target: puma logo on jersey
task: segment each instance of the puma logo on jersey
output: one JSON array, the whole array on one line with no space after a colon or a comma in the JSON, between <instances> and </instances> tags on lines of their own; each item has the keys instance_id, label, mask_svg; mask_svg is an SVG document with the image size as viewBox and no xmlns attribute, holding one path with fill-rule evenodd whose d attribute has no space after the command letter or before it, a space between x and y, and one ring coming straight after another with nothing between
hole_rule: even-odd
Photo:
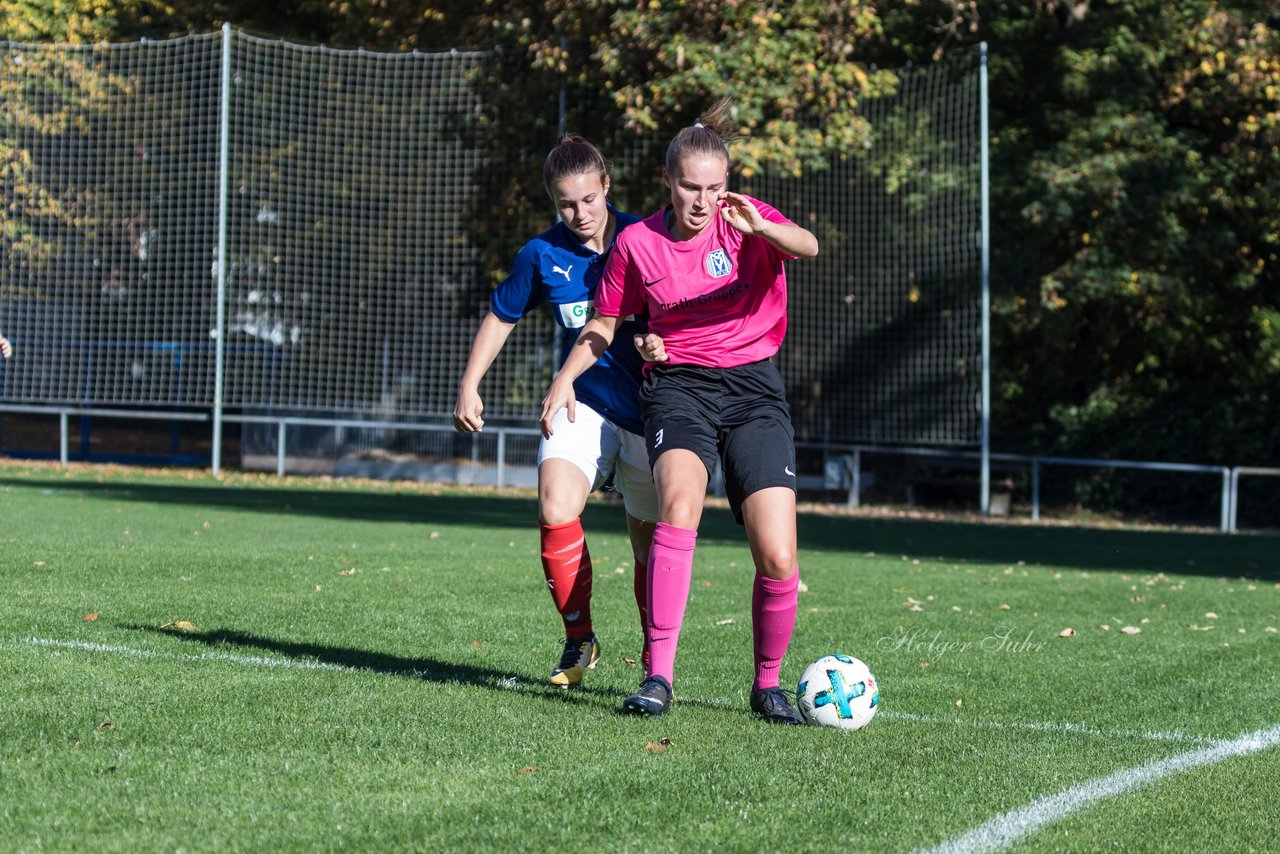
<instances>
[{"instance_id":1,"label":"puma logo on jersey","mask_svg":"<svg viewBox=\"0 0 1280 854\"><path fill-rule=\"evenodd\" d=\"M567 268L562 268L557 265L553 265L552 272L561 274L565 277L566 281L570 281L570 272L574 266L572 264Z\"/></svg>"}]
</instances>

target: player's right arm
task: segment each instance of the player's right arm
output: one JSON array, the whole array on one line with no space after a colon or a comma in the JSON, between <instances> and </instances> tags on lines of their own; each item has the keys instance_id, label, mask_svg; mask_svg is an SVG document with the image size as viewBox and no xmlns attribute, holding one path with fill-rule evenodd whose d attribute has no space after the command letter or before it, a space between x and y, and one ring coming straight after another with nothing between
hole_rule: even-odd
<instances>
[{"instance_id":1,"label":"player's right arm","mask_svg":"<svg viewBox=\"0 0 1280 854\"><path fill-rule=\"evenodd\" d=\"M483 403L479 393L479 385L487 371L505 344L515 324L503 320L490 310L483 320L473 342L465 369L459 384L458 395L453 414L454 427L461 432L479 432L483 426Z\"/></svg>"},{"instance_id":2,"label":"player's right arm","mask_svg":"<svg viewBox=\"0 0 1280 854\"><path fill-rule=\"evenodd\" d=\"M572 383L599 359L613 341L622 319L618 317L596 313L581 330L574 346L553 381L543 402L540 417L540 423L544 436L549 437L553 434L550 423L560 409L567 409L569 421L574 421L576 416L576 397Z\"/></svg>"}]
</instances>

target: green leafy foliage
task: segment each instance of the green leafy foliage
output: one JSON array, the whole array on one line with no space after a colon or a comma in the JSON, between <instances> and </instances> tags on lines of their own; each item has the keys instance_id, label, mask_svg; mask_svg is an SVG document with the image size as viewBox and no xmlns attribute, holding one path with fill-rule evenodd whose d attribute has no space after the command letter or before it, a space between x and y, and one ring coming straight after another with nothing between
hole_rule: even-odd
<instances>
[{"instance_id":1,"label":"green leafy foliage","mask_svg":"<svg viewBox=\"0 0 1280 854\"><path fill-rule=\"evenodd\" d=\"M524 0L427 3L316 0L279 7L256 4L4 0L6 35L71 41L207 30L227 19L252 31L333 44L384 49L499 48L474 82L485 105L469 130L489 146L471 231L502 234L479 259L491 282L501 277L518 240L552 220L537 173L542 156L556 138L560 100L566 105L565 126L598 140L615 161L619 203L641 211L661 201L658 143L723 93L733 96L744 139L735 146L736 167L744 178L762 169L796 175L857 152L871 129L860 107L895 81L875 68L934 61L947 49L987 41L990 51L996 443L1011 450L1262 464L1280 464L1275 413L1280 397L1280 59L1280 15L1265 0L1194 0L1172 5L1154 0L911 0L901 3L813 0L786 3ZM16 150L4 152L16 175L25 169ZM895 164L877 165L891 182Z\"/></svg>"},{"instance_id":2,"label":"green leafy foliage","mask_svg":"<svg viewBox=\"0 0 1280 854\"><path fill-rule=\"evenodd\" d=\"M1280 457L1274 413L1280 390L1273 343L1280 241L1280 95L1280 30L1263 18L1264 4L1193 2L1173 7L1145 0L1088 5L1041 2L1033 15L1001 2L981 3L979 37L990 39L992 52L994 284L999 293L995 364L1001 410L994 420L1008 445L1039 450L1202 461L1275 463Z\"/></svg>"}]
</instances>

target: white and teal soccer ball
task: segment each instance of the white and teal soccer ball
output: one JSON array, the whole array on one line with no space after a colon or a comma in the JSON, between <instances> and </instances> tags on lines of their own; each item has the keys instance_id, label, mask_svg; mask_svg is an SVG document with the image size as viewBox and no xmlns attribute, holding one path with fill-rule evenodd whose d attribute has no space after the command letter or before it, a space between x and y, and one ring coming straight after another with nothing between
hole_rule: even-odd
<instances>
[{"instance_id":1,"label":"white and teal soccer ball","mask_svg":"<svg viewBox=\"0 0 1280 854\"><path fill-rule=\"evenodd\" d=\"M825 655L808 666L800 679L797 690L799 710L807 723L853 730L866 726L876 714L880 702L878 682L867 666L860 660L844 654Z\"/></svg>"}]
</instances>

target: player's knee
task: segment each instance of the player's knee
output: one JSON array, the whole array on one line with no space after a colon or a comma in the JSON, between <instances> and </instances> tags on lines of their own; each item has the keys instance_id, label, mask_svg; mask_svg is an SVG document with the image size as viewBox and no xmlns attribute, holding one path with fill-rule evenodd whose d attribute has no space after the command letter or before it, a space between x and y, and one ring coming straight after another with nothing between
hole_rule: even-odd
<instances>
[{"instance_id":1,"label":"player's knee","mask_svg":"<svg viewBox=\"0 0 1280 854\"><path fill-rule=\"evenodd\" d=\"M554 494L543 494L539 496L539 516L542 523L546 525L562 525L573 521L580 517L583 507L571 497Z\"/></svg>"},{"instance_id":2,"label":"player's knee","mask_svg":"<svg viewBox=\"0 0 1280 854\"><path fill-rule=\"evenodd\" d=\"M796 550L789 547L776 547L761 550L758 561L757 570L768 578L785 581L791 578L797 568Z\"/></svg>"},{"instance_id":3,"label":"player's knee","mask_svg":"<svg viewBox=\"0 0 1280 854\"><path fill-rule=\"evenodd\" d=\"M668 500L664 500L661 514L663 522L669 525L690 530L697 530L702 510L702 502L701 497L683 495L672 497Z\"/></svg>"}]
</instances>

